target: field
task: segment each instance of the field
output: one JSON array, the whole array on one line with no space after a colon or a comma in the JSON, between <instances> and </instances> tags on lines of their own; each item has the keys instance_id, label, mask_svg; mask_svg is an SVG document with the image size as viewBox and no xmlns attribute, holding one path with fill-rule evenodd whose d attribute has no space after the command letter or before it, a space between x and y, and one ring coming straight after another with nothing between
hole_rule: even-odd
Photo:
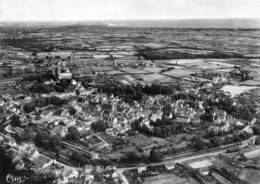
<instances>
[{"instance_id":1,"label":"field","mask_svg":"<svg viewBox=\"0 0 260 184\"><path fill-rule=\"evenodd\" d=\"M252 86L259 86L260 88L260 78L256 80L254 79L255 80L250 80L244 81L240 83L241 85Z\"/></svg>"},{"instance_id":2,"label":"field","mask_svg":"<svg viewBox=\"0 0 260 184\"><path fill-rule=\"evenodd\" d=\"M188 76L195 73L193 70L187 69L175 69L162 73L164 75L176 78L179 78L183 77Z\"/></svg>"},{"instance_id":3,"label":"field","mask_svg":"<svg viewBox=\"0 0 260 184\"><path fill-rule=\"evenodd\" d=\"M124 72L118 70L115 70L111 71L106 71L105 73L108 75L115 75L124 74Z\"/></svg>"},{"instance_id":4,"label":"field","mask_svg":"<svg viewBox=\"0 0 260 184\"><path fill-rule=\"evenodd\" d=\"M197 65L205 62L204 60L200 59L177 59L175 60L170 60L166 63L176 64L176 63L180 65L185 65L189 66L193 65Z\"/></svg>"},{"instance_id":5,"label":"field","mask_svg":"<svg viewBox=\"0 0 260 184\"><path fill-rule=\"evenodd\" d=\"M142 70L153 73L160 73L163 69L164 68L154 67L146 67L142 69Z\"/></svg>"},{"instance_id":6,"label":"field","mask_svg":"<svg viewBox=\"0 0 260 184\"><path fill-rule=\"evenodd\" d=\"M187 178L182 177L182 178L179 177L174 174L162 174L158 175L145 178L144 182L142 183L145 184L184 184L189 183L189 179Z\"/></svg>"},{"instance_id":7,"label":"field","mask_svg":"<svg viewBox=\"0 0 260 184\"><path fill-rule=\"evenodd\" d=\"M260 172L259 170L249 169L242 169L239 174L239 178L244 179L242 180L246 181L251 184L259 184L260 182Z\"/></svg>"},{"instance_id":8,"label":"field","mask_svg":"<svg viewBox=\"0 0 260 184\"><path fill-rule=\"evenodd\" d=\"M227 85L222 88L220 89L226 92L228 92L232 94L233 95L238 95L248 90L257 88L258 87L246 86L239 86L231 85Z\"/></svg>"},{"instance_id":9,"label":"field","mask_svg":"<svg viewBox=\"0 0 260 184\"><path fill-rule=\"evenodd\" d=\"M158 143L154 141L147 137L143 135L138 134L138 135L133 136L128 138L129 142L130 145L134 145L138 147L145 147L151 145L155 145Z\"/></svg>"},{"instance_id":10,"label":"field","mask_svg":"<svg viewBox=\"0 0 260 184\"><path fill-rule=\"evenodd\" d=\"M123 68L120 70L130 74L143 74L148 73L148 72L137 69L129 68Z\"/></svg>"},{"instance_id":11,"label":"field","mask_svg":"<svg viewBox=\"0 0 260 184\"><path fill-rule=\"evenodd\" d=\"M140 79L146 83L156 83L168 77L166 77L166 76L158 74L141 74L133 76L136 77L137 80Z\"/></svg>"},{"instance_id":12,"label":"field","mask_svg":"<svg viewBox=\"0 0 260 184\"><path fill-rule=\"evenodd\" d=\"M178 80L170 77L166 77L168 78L163 79L158 83L163 84L172 84L170 85L174 84L173 85L177 83Z\"/></svg>"}]
</instances>

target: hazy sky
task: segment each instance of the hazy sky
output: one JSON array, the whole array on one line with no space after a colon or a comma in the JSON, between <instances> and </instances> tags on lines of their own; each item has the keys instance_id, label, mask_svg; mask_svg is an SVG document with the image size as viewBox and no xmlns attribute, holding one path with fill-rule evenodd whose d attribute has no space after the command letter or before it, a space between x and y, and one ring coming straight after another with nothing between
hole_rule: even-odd
<instances>
[{"instance_id":1,"label":"hazy sky","mask_svg":"<svg viewBox=\"0 0 260 184\"><path fill-rule=\"evenodd\" d=\"M50 20L81 20L104 19L170 19L193 18L248 18L255 17L260 18L260 0L0 0L0 20L35 20L39 21Z\"/></svg>"}]
</instances>

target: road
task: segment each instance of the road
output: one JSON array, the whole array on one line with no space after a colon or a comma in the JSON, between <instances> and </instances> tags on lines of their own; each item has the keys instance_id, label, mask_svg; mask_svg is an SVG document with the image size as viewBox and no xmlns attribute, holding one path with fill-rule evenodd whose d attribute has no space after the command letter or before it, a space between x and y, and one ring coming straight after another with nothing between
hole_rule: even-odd
<instances>
[{"instance_id":1,"label":"road","mask_svg":"<svg viewBox=\"0 0 260 184\"><path fill-rule=\"evenodd\" d=\"M226 145L220 147L202 151L190 153L187 153L179 155L172 156L165 158L164 158L162 162L154 163L147 164L146 167L150 166L154 166L166 164L171 163L181 163L185 161L191 160L208 156L213 156L225 153L228 150L236 148L241 148L247 146L250 142L256 138L256 136L252 136L252 137L244 141L237 143ZM130 184L129 183L123 173L124 171L137 168L137 166L130 166L132 167L128 167L118 168L117 170L123 182L123 183L128 184ZM78 170L80 170L80 168L79 168L68 166L58 161L56 162L65 167L69 167ZM67 146L71 146L75 148L76 149L80 150L83 152L85 152L85 150L82 150L78 147L68 143L67 144L66 142ZM0 135L5 135L1 133L0 131Z\"/></svg>"},{"instance_id":2,"label":"road","mask_svg":"<svg viewBox=\"0 0 260 184\"><path fill-rule=\"evenodd\" d=\"M252 136L252 137L246 140L239 143L238 143L227 145L220 147L194 153L188 153L176 156L169 157L164 159L162 162L148 164L145 166L154 166L172 163L181 163L185 161L191 160L208 156L214 156L225 153L228 150L234 148L241 148L248 145L250 142L256 138L256 136ZM129 183L124 174L122 173L127 170L135 169L138 167L134 166L136 167L129 167L119 168L117 169L124 184L129 184Z\"/></svg>"}]
</instances>

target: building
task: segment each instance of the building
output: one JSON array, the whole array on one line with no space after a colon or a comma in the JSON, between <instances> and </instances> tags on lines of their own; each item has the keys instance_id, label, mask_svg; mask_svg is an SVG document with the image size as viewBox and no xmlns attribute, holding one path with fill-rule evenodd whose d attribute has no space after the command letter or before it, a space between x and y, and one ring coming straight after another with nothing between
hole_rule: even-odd
<instances>
[{"instance_id":1,"label":"building","mask_svg":"<svg viewBox=\"0 0 260 184\"><path fill-rule=\"evenodd\" d=\"M59 79L71 79L72 77L72 73L68 72L63 72L65 73L59 73L58 76Z\"/></svg>"},{"instance_id":2,"label":"building","mask_svg":"<svg viewBox=\"0 0 260 184\"><path fill-rule=\"evenodd\" d=\"M170 162L166 164L165 165L166 169L169 170L175 169L175 163L171 162Z\"/></svg>"},{"instance_id":3,"label":"building","mask_svg":"<svg viewBox=\"0 0 260 184\"><path fill-rule=\"evenodd\" d=\"M147 170L147 168L145 164L141 163L140 163L137 168L138 174L140 174L145 171Z\"/></svg>"}]
</instances>

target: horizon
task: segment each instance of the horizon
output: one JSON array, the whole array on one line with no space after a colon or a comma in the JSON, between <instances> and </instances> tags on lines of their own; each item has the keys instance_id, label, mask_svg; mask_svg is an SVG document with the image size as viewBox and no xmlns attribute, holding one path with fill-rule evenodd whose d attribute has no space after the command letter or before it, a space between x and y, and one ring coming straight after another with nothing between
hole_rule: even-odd
<instances>
[{"instance_id":1,"label":"horizon","mask_svg":"<svg viewBox=\"0 0 260 184\"><path fill-rule=\"evenodd\" d=\"M100 0L93 1L89 0L30 0L0 0L0 20L3 21L60 21L72 21L119 20L139 20L156 19L160 20L185 19L220 19L253 18L260 18L259 10L260 8L260 0L250 0L250 4L245 0L228 0L230 1L222 0L166 0L162 1L156 0Z\"/></svg>"},{"instance_id":2,"label":"horizon","mask_svg":"<svg viewBox=\"0 0 260 184\"><path fill-rule=\"evenodd\" d=\"M127 27L132 28L130 27L143 28L178 28L183 29L181 28L200 29L260 29L260 18L220 18L222 19L209 18L207 19L204 18L200 19L134 19L129 19L125 20L121 19L114 19L108 20L110 19L88 20L65 20L37 21L1 21L0 25L5 26L51 26L55 25L57 26L66 25L64 26L73 25L90 25L114 27Z\"/></svg>"},{"instance_id":3,"label":"horizon","mask_svg":"<svg viewBox=\"0 0 260 184\"><path fill-rule=\"evenodd\" d=\"M139 18L141 19L107 19L87 19L81 20L77 19L57 20L1 20L1 22L19 22L17 23L24 22L94 22L113 21L183 21L190 20L194 21L199 20L260 20L260 17L235 17L217 18L194 18L190 17L192 18L162 18L155 19L157 18L151 19L145 19Z\"/></svg>"}]
</instances>

